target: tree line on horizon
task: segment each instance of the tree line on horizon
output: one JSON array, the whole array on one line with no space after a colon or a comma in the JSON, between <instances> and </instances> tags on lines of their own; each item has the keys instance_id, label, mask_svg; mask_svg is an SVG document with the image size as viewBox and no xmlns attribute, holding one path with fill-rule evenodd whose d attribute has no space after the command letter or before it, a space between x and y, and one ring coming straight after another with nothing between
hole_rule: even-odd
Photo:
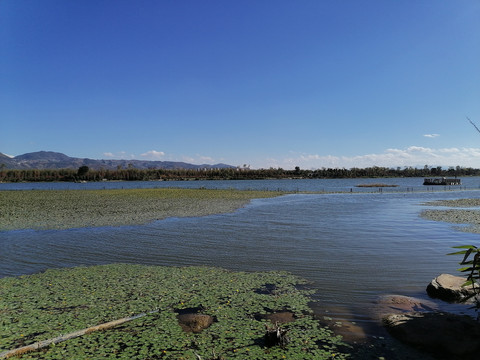
<instances>
[{"instance_id":1,"label":"tree line on horizon","mask_svg":"<svg viewBox=\"0 0 480 360\"><path fill-rule=\"evenodd\" d=\"M374 167L362 168L324 168L313 170L305 170L297 167L293 170L287 170L280 168L259 169L239 168L197 169L138 169L132 168L111 170L107 169L93 170L84 165L77 169L30 169L26 170L0 169L0 182L42 182L65 181L69 182L80 181L126 181L191 180L243 180L266 179L322 179L345 178L371 178L394 177L445 177L480 176L480 169L466 168L458 166L445 169L441 167L430 167L426 165L422 168L407 167L401 168Z\"/></svg>"}]
</instances>

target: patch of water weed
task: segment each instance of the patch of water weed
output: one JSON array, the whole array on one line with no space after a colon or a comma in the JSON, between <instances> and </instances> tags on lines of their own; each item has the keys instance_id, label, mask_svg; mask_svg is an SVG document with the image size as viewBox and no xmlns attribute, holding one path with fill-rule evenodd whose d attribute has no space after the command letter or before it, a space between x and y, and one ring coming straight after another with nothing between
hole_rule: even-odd
<instances>
[{"instance_id":1,"label":"patch of water weed","mask_svg":"<svg viewBox=\"0 0 480 360\"><path fill-rule=\"evenodd\" d=\"M63 229L83 227L114 226L142 224L169 217L181 217L202 216L221 213L231 212L243 206L255 198L265 198L278 196L284 193L264 191L220 190L178 189L169 188L167 189L126 189L104 190L50 190L4 191L0 192L0 230L31 229Z\"/></svg>"},{"instance_id":2,"label":"patch of water weed","mask_svg":"<svg viewBox=\"0 0 480 360\"><path fill-rule=\"evenodd\" d=\"M242 359L312 359L345 358L349 356L340 351L343 342L328 329L321 326L315 319L308 305L310 292L298 288L303 280L285 272L246 273L206 267L161 267L116 264L100 266L49 270L40 274L0 279L0 352L110 321L158 309L158 311L108 330L95 332L54 345L35 353L24 354L22 358L48 359L70 358L83 359L123 358L136 359ZM293 321L280 325L288 332L289 343L283 347L276 346L268 348L264 341L266 324L271 324L267 317L258 315L290 311ZM185 332L179 324L179 313L193 311L213 319L200 332ZM268 288L276 291L255 291Z\"/></svg>"}]
</instances>

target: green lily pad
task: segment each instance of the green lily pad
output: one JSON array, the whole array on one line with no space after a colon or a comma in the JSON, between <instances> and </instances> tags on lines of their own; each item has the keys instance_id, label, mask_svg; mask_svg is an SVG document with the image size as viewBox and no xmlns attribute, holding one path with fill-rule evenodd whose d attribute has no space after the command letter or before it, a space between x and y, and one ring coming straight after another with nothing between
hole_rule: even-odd
<instances>
[{"instance_id":1,"label":"green lily pad","mask_svg":"<svg viewBox=\"0 0 480 360\"><path fill-rule=\"evenodd\" d=\"M286 272L231 272L223 269L207 267L169 267L114 264L101 266L55 269L33 275L0 279L0 352L31 344L132 315L157 311L105 331L98 331L60 343L34 353L25 354L21 358L48 359L70 358L81 359L127 358L132 359L241 359L314 359L347 358L345 344L328 329L320 326L309 307L311 290L302 289L303 280ZM293 320L280 326L288 331L289 343L283 347L266 347L264 341L266 317L258 314L276 313L288 310ZM185 332L179 324L178 316L182 309L197 308L215 320L200 332ZM257 291L268 288L275 291Z\"/></svg>"}]
</instances>

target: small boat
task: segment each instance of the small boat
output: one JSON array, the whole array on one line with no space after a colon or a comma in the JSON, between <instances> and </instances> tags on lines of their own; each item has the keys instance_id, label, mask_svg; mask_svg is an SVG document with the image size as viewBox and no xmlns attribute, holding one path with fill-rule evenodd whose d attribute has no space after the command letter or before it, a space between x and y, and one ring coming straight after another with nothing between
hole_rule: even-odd
<instances>
[{"instance_id":1,"label":"small boat","mask_svg":"<svg viewBox=\"0 0 480 360\"><path fill-rule=\"evenodd\" d=\"M446 186L451 185L461 185L461 179L453 178L448 178L442 177L444 178L425 178L424 181L423 185L442 185Z\"/></svg>"}]
</instances>

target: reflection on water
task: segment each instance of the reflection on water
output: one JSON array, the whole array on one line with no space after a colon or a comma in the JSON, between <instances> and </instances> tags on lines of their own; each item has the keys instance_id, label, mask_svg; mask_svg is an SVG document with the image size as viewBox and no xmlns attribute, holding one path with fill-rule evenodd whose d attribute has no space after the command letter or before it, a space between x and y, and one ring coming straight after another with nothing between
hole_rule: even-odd
<instances>
[{"instance_id":1,"label":"reflection on water","mask_svg":"<svg viewBox=\"0 0 480 360\"><path fill-rule=\"evenodd\" d=\"M234 270L254 271L273 270L286 270L309 280L318 291L315 296L317 312L335 319L355 321L357 326L371 332L373 302L381 294L398 294L426 298L425 288L431 279L442 273L455 274L459 259L445 256L455 244L478 243L479 235L457 232L448 224L429 221L420 218L418 214L425 206L419 205L426 201L453 198L479 197L478 191L448 192L303 195L299 194L270 199L255 200L248 206L234 213L197 218L172 218L141 226L39 231L29 230L0 232L0 276L13 276L41 271L47 268L111 263L116 262L182 266L197 265L218 266Z\"/></svg>"}]
</instances>

